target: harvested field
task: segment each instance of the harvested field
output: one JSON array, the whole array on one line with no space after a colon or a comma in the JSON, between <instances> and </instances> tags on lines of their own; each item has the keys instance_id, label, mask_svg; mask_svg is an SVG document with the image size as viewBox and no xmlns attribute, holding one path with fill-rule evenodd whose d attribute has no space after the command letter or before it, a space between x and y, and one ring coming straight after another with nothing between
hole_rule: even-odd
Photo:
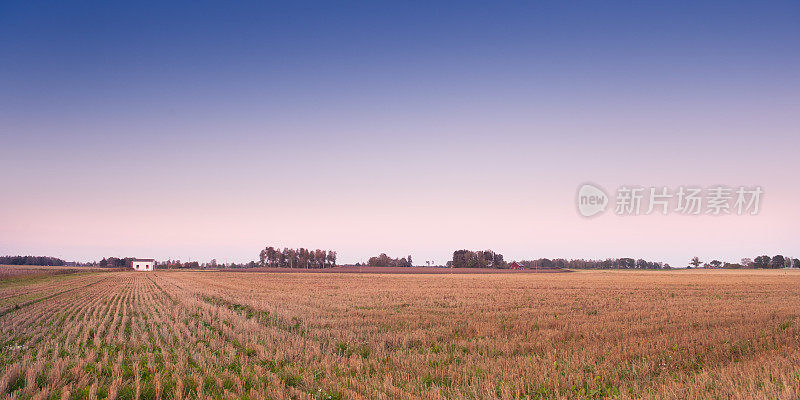
<instances>
[{"instance_id":1,"label":"harvested field","mask_svg":"<svg viewBox=\"0 0 800 400\"><path fill-rule=\"evenodd\" d=\"M39 297L8 310L0 317L0 391L13 398L160 399L206 398L303 399L687 398L799 398L800 382L800 271L662 271L652 272L592 271L557 274L297 274L157 271L153 273L119 272L60 276L51 289L34 282L26 291ZM0 286L0 298L15 297L22 288Z\"/></svg>"}]
</instances>

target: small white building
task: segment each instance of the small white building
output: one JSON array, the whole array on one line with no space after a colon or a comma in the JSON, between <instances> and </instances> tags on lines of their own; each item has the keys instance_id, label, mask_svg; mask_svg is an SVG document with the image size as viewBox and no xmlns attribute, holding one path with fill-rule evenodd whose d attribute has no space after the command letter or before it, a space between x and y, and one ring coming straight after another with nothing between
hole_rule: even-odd
<instances>
[{"instance_id":1,"label":"small white building","mask_svg":"<svg viewBox=\"0 0 800 400\"><path fill-rule=\"evenodd\" d=\"M138 271L151 271L154 269L155 261L154 259L132 259L132 266L133 270Z\"/></svg>"}]
</instances>

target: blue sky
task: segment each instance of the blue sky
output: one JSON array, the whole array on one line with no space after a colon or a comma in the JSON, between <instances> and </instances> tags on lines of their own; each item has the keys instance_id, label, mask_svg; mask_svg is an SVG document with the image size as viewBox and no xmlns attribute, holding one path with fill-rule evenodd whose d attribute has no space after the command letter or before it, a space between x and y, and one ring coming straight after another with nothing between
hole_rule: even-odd
<instances>
[{"instance_id":1,"label":"blue sky","mask_svg":"<svg viewBox=\"0 0 800 400\"><path fill-rule=\"evenodd\" d=\"M682 263L692 255L735 260L755 252L800 254L793 236L800 196L795 175L800 128L800 6L797 2L543 3L346 2L224 3L225 2L3 2L0 6L0 184L14 190L0 200L0 252L45 254L85 260L117 255L247 261L264 245L334 248L347 263L382 252L444 262L456 248L492 248L514 259L541 257L640 257ZM763 185L768 197L761 215L751 218L625 218L580 219L574 211L574 189L586 180L606 185Z\"/></svg>"}]
</instances>

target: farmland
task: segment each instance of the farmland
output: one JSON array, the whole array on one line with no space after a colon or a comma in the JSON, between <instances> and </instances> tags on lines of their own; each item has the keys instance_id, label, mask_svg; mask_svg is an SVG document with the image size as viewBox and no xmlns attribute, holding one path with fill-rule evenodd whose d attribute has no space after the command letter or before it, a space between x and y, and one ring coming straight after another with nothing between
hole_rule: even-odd
<instances>
[{"instance_id":1,"label":"farmland","mask_svg":"<svg viewBox=\"0 0 800 400\"><path fill-rule=\"evenodd\" d=\"M799 398L800 392L800 271L752 271L590 271L550 274L294 274L180 271L81 273L28 278L14 276L0 282L0 391L10 398L63 399L173 399L196 398L302 399L727 398Z\"/></svg>"}]
</instances>

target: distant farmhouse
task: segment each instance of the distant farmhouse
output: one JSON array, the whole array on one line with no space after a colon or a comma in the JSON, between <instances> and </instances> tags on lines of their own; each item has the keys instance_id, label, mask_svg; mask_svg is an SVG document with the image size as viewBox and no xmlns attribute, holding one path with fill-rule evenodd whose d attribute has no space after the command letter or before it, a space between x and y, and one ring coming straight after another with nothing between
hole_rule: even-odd
<instances>
[{"instance_id":1,"label":"distant farmhouse","mask_svg":"<svg viewBox=\"0 0 800 400\"><path fill-rule=\"evenodd\" d=\"M132 268L136 271L151 271L154 269L155 261L154 259L132 259Z\"/></svg>"}]
</instances>

